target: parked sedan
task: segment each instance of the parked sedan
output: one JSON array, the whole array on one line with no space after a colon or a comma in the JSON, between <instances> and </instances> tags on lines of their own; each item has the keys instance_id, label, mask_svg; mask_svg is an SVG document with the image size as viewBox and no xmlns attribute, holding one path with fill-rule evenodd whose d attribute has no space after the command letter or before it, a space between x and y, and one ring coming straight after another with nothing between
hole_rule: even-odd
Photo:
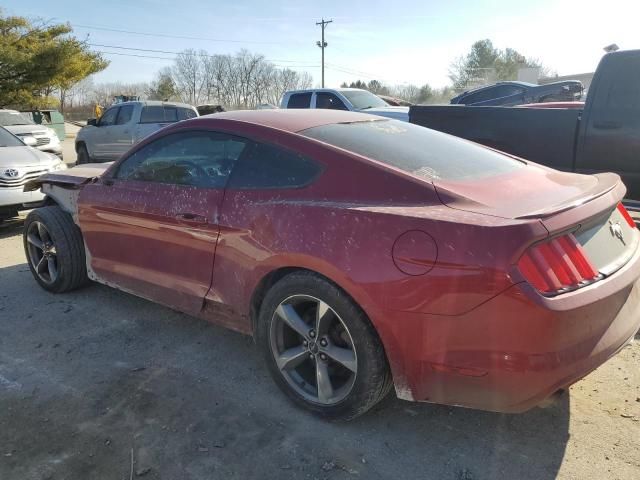
<instances>
[{"instance_id":1,"label":"parked sedan","mask_svg":"<svg viewBox=\"0 0 640 480\"><path fill-rule=\"evenodd\" d=\"M49 206L33 211L25 222L24 247L34 279L46 290L58 293L78 288L91 279L256 337L264 353L266 365L281 389L296 403L327 418L352 418L366 412L394 387L398 398L434 402L505 412L520 412L534 407L596 368L628 343L640 326L638 278L640 274L639 233L620 202L626 189L616 174L582 175L560 172L493 151L470 142L404 122L359 113L327 110L267 110L222 113L175 124L145 139L113 164L88 165L41 177L27 188L43 188Z\"/></svg>"},{"instance_id":2,"label":"parked sedan","mask_svg":"<svg viewBox=\"0 0 640 480\"><path fill-rule=\"evenodd\" d=\"M29 181L51 171L66 169L66 165L54 154L46 153L33 148L37 142L33 137L27 136L17 137L4 128L0 126L0 221L17 216L19 211L38 206L45 196L39 191L24 192L24 185Z\"/></svg>"},{"instance_id":3,"label":"parked sedan","mask_svg":"<svg viewBox=\"0 0 640 480\"><path fill-rule=\"evenodd\" d=\"M513 106L531 103L566 101L575 101L580 99L583 91L583 86L581 82L576 80L569 80L542 85L538 85L525 82L511 81L501 82L467 91L453 98L450 103L471 106Z\"/></svg>"},{"instance_id":4,"label":"parked sedan","mask_svg":"<svg viewBox=\"0 0 640 480\"><path fill-rule=\"evenodd\" d=\"M36 141L34 147L44 152L53 153L62 159L63 154L61 142L55 131L45 125L37 125L31 118L31 114L24 113L14 110L0 109L0 126L4 127L10 132L19 137L33 137Z\"/></svg>"}]
</instances>

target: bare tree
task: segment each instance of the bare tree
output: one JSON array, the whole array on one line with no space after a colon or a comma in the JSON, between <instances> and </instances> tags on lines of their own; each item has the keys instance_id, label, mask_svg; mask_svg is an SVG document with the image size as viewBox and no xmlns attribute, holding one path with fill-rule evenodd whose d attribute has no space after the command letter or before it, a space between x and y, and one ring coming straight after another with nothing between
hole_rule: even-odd
<instances>
[{"instance_id":1,"label":"bare tree","mask_svg":"<svg viewBox=\"0 0 640 480\"><path fill-rule=\"evenodd\" d=\"M167 70L160 71L152 85L159 86L162 79L166 83L166 76L169 75L175 88L175 95L183 101L194 104L211 103L220 104L228 108L253 108L258 105L268 103L277 105L286 90L305 88L312 86L312 78L307 72L300 73L289 69L280 69L260 55L243 50L233 55L210 55L203 51L186 50L178 56L174 65Z\"/></svg>"}]
</instances>

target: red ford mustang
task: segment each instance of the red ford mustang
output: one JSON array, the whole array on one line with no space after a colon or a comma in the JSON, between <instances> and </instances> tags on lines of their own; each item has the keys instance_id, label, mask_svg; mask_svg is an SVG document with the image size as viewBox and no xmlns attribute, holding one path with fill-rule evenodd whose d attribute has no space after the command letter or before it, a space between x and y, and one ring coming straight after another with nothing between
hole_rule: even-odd
<instances>
[{"instance_id":1,"label":"red ford mustang","mask_svg":"<svg viewBox=\"0 0 640 480\"><path fill-rule=\"evenodd\" d=\"M266 364L283 391L297 403L327 418L353 418L369 409L394 387L398 397L408 400L435 402L496 411L520 412L533 407L596 368L630 341L640 326L637 279L640 275L639 232L620 202L626 189L615 174L579 175L554 171L441 133L402 122L351 112L290 110L232 112L180 122L144 139L114 164L88 165L42 177L25 188L43 188L48 204L31 212L25 223L24 248L36 282L51 292L65 292L93 280L254 336L265 353Z\"/></svg>"}]
</instances>

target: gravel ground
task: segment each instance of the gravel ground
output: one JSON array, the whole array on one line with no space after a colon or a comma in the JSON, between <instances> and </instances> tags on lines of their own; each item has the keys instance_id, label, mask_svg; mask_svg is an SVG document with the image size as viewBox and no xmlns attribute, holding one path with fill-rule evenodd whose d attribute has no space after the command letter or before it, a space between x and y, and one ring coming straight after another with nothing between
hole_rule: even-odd
<instances>
[{"instance_id":1,"label":"gravel ground","mask_svg":"<svg viewBox=\"0 0 640 480\"><path fill-rule=\"evenodd\" d=\"M251 339L97 284L71 294L57 296L42 291L33 280L23 257L21 234L22 221L0 227L0 480L61 479L349 479L440 479L463 480L488 479L640 479L640 341L631 346L576 385L554 406L518 415L504 415L433 405L408 403L390 397L364 417L345 424L323 422L293 407L273 384Z\"/></svg>"}]
</instances>

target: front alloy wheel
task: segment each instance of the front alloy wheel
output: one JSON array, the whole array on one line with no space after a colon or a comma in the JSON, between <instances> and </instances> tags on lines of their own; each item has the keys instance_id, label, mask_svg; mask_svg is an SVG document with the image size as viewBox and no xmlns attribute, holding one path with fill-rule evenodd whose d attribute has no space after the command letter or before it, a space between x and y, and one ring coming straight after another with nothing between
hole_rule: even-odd
<instances>
[{"instance_id":1,"label":"front alloy wheel","mask_svg":"<svg viewBox=\"0 0 640 480\"><path fill-rule=\"evenodd\" d=\"M58 277L57 251L51 235L46 227L42 222L36 221L29 224L26 236L28 246L27 250L29 259L33 269L42 282L49 285L54 283Z\"/></svg>"},{"instance_id":2,"label":"front alloy wheel","mask_svg":"<svg viewBox=\"0 0 640 480\"><path fill-rule=\"evenodd\" d=\"M48 291L55 293L60 293L81 287L88 282L84 246L81 232L69 214L56 206L45 206L31 211L25 220L23 236L23 245L29 268L38 284Z\"/></svg>"}]
</instances>

